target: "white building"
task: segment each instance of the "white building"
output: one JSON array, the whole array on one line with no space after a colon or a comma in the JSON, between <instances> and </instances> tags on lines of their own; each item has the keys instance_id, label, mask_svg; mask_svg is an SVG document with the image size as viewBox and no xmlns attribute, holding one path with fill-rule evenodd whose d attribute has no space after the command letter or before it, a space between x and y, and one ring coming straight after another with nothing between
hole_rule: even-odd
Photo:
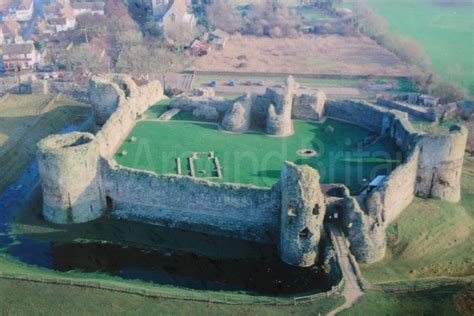
<instances>
[{"instance_id":1,"label":"white building","mask_svg":"<svg viewBox=\"0 0 474 316\"><path fill-rule=\"evenodd\" d=\"M16 9L15 13L17 21L22 22L28 21L32 19L33 18L34 8L34 0L22 0L18 7Z\"/></svg>"},{"instance_id":2,"label":"white building","mask_svg":"<svg viewBox=\"0 0 474 316\"><path fill-rule=\"evenodd\" d=\"M105 13L105 3L104 1L96 0L98 1L78 2L71 2L71 5L73 9L73 13L76 17L80 15L87 14L93 14L104 15Z\"/></svg>"},{"instance_id":3,"label":"white building","mask_svg":"<svg viewBox=\"0 0 474 316\"><path fill-rule=\"evenodd\" d=\"M23 43L21 44L10 44L2 46L1 51L2 58L3 62L3 66L6 71L11 70L15 70L34 69L38 65L42 64L42 54L38 51L34 47L33 43Z\"/></svg>"}]
</instances>

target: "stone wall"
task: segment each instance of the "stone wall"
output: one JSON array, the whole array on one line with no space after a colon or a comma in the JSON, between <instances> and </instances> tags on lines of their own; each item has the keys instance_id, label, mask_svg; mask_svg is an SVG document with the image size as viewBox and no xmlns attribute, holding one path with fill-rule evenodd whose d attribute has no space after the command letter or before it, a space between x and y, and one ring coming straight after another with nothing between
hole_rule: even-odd
<instances>
[{"instance_id":1,"label":"stone wall","mask_svg":"<svg viewBox=\"0 0 474 316\"><path fill-rule=\"evenodd\" d=\"M325 93L321 90L317 90L316 92L309 94L303 94L299 93L295 96L293 100L292 111L292 117L293 119L318 121L322 119L324 112L324 108L326 101L326 97Z\"/></svg>"},{"instance_id":2,"label":"stone wall","mask_svg":"<svg viewBox=\"0 0 474 316\"><path fill-rule=\"evenodd\" d=\"M351 196L349 190L343 186L343 207L342 228L349 242L351 252L359 262L369 263L377 261L383 258L386 248L386 237L384 227L380 214L374 214L368 215L360 206L365 202Z\"/></svg>"},{"instance_id":3,"label":"stone wall","mask_svg":"<svg viewBox=\"0 0 474 316\"><path fill-rule=\"evenodd\" d=\"M415 195L417 167L418 165L419 151L418 147L414 147L408 156L407 160L393 171L381 186L374 189L369 193L366 199L366 203L369 215L377 216L380 214L382 223L385 227L399 216L404 209L411 203Z\"/></svg>"},{"instance_id":4,"label":"stone wall","mask_svg":"<svg viewBox=\"0 0 474 316\"><path fill-rule=\"evenodd\" d=\"M223 184L181 176L165 175L159 175L149 172L121 167L112 161L104 161L104 181L106 194L113 205L110 213L114 217L169 227L173 227L216 235L268 243L276 243L279 232L278 222L280 198L279 188L262 188L248 185L230 184Z\"/></svg>"},{"instance_id":5,"label":"stone wall","mask_svg":"<svg viewBox=\"0 0 474 316\"><path fill-rule=\"evenodd\" d=\"M432 121L436 121L437 117L436 113L433 108L430 108L418 106L413 106L413 105L397 101L390 100L383 98L377 98L377 104L384 107L391 109L398 110L405 112L414 117L424 120Z\"/></svg>"},{"instance_id":6,"label":"stone wall","mask_svg":"<svg viewBox=\"0 0 474 316\"><path fill-rule=\"evenodd\" d=\"M350 122L376 132L381 133L384 120L384 117L389 111L383 108L364 101L344 100L328 100L325 105L324 115L327 116Z\"/></svg>"},{"instance_id":7,"label":"stone wall","mask_svg":"<svg viewBox=\"0 0 474 316\"><path fill-rule=\"evenodd\" d=\"M138 117L148 108L159 101L163 98L163 89L158 81L153 81L141 86L136 85L133 80L125 76L111 75L96 77L91 79L89 90L90 99L92 106L92 110L96 126L99 130L96 135L100 145L102 157L112 157L116 151L135 125Z\"/></svg>"}]
</instances>

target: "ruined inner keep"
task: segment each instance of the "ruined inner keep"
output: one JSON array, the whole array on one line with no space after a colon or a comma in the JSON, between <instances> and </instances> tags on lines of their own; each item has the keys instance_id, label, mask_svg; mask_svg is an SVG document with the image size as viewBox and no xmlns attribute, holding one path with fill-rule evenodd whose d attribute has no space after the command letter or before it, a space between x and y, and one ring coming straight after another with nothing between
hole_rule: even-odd
<instances>
[{"instance_id":1,"label":"ruined inner keep","mask_svg":"<svg viewBox=\"0 0 474 316\"><path fill-rule=\"evenodd\" d=\"M161 175L151 172L123 167L116 163L113 157L144 111L163 97L162 87L155 81L140 86L126 75L107 75L92 78L89 91L97 134L79 133L51 136L40 142L38 152L43 187L44 203L43 215L47 220L58 223L78 223L98 218L106 212L113 217L278 245L283 262L297 266L311 266L318 257L318 246L325 216L331 210L337 209L343 212L340 223L350 243L351 251L360 262L373 262L383 257L385 249L385 228L411 201L415 195L440 198L449 201L459 201L462 154L466 143L467 131L459 125L442 135L428 135L415 131L409 123L407 114L364 102L347 100L326 100L320 91L311 95L301 94L293 80L288 79L285 87L277 89L269 88L264 95L249 95L233 100L223 100L212 96L186 97L180 98L171 106L193 112L201 107L223 116L221 127L228 131L242 132L254 126L264 127L267 134L282 137L291 135L294 130L292 119L317 120L328 117L349 121L375 132L380 136L394 139L405 153L404 161L377 187L353 197L342 183L336 195L325 193L319 182L319 173L313 168L286 163L282 169L280 181L270 188L251 185L220 183L183 175Z\"/></svg>"}]
</instances>

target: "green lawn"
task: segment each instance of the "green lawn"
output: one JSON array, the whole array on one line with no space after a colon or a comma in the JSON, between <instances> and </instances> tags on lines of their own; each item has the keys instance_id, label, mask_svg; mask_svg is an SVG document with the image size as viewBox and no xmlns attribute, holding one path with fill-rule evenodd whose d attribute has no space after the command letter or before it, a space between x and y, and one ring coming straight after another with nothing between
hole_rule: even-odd
<instances>
[{"instance_id":1,"label":"green lawn","mask_svg":"<svg viewBox=\"0 0 474 316\"><path fill-rule=\"evenodd\" d=\"M468 315L467 311L457 310L454 303L456 295L459 295L462 289L458 287L446 287L427 291L403 294L370 292L365 292L363 297L354 305L349 309L337 315L357 316L376 315L398 315L402 316L409 315L441 315L445 316L452 315Z\"/></svg>"},{"instance_id":2,"label":"green lawn","mask_svg":"<svg viewBox=\"0 0 474 316\"><path fill-rule=\"evenodd\" d=\"M431 59L434 69L448 81L457 83L472 95L474 94L474 2L463 0L445 1L446 5L440 5L431 0L366 0L380 14L388 20L390 30L413 38L421 44L427 51ZM436 1L440 4L444 1Z\"/></svg>"},{"instance_id":3,"label":"green lawn","mask_svg":"<svg viewBox=\"0 0 474 316\"><path fill-rule=\"evenodd\" d=\"M323 183L345 183L353 190L357 191L363 184L362 179L371 179L380 174L387 174L396 164L390 161L386 163L377 159L362 160L356 163L352 159L370 158L399 159L394 143L383 140L365 149L359 144L369 135L369 131L347 123L328 119L325 123L317 123L298 121L294 122L296 133L288 138L270 137L260 133L250 133L240 134L221 132L215 124L192 122L177 122L139 121L128 138L122 145L115 157L120 164L134 168L150 170L163 174L169 173L176 174L176 157L180 157L182 174L189 174L188 158L192 152L203 152L214 151L222 166L223 182L254 184L260 186L271 186L279 180L283 161L289 160L299 164L306 164L319 169ZM298 149L313 148L319 153L316 157L302 157L297 154ZM324 129L330 125L334 127L335 133L325 133ZM124 149L129 153L125 157L120 154ZM128 141L133 135L137 138L136 142Z\"/></svg>"},{"instance_id":4,"label":"green lawn","mask_svg":"<svg viewBox=\"0 0 474 316\"><path fill-rule=\"evenodd\" d=\"M465 160L462 179L462 199L460 203L450 203L438 200L416 198L413 202L387 230L389 234L389 245L386 256L382 261L362 268L365 277L372 282L383 282L400 281L412 279L443 276L474 276L474 236L473 232L474 224L474 158L466 155Z\"/></svg>"}]
</instances>

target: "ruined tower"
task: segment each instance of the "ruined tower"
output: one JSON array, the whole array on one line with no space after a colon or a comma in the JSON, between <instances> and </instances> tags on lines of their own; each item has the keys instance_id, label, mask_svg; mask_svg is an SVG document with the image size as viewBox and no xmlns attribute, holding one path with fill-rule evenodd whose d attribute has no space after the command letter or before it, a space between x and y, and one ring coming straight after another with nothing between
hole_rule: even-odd
<instances>
[{"instance_id":1,"label":"ruined tower","mask_svg":"<svg viewBox=\"0 0 474 316\"><path fill-rule=\"evenodd\" d=\"M321 234L323 220L325 215L325 203L324 196L320 189L319 174L316 170L308 166L298 166L290 162L286 162L283 168L281 176L281 198L280 237L280 254L283 261L291 265L305 267L313 265L317 257L318 251L318 246Z\"/></svg>"},{"instance_id":2,"label":"ruined tower","mask_svg":"<svg viewBox=\"0 0 474 316\"><path fill-rule=\"evenodd\" d=\"M60 224L65 224L86 222L101 217L106 206L105 197L100 173L99 156L99 144L91 133L75 132L63 135L52 135L38 142L38 150L37 154L43 190L43 216L49 221Z\"/></svg>"},{"instance_id":3,"label":"ruined tower","mask_svg":"<svg viewBox=\"0 0 474 316\"><path fill-rule=\"evenodd\" d=\"M439 135L423 135L418 142L420 152L416 182L416 195L423 197L433 197L452 202L458 202L461 197L461 173L468 132L466 128L460 125L452 125L448 133Z\"/></svg>"},{"instance_id":4,"label":"ruined tower","mask_svg":"<svg viewBox=\"0 0 474 316\"><path fill-rule=\"evenodd\" d=\"M299 87L291 75L285 80L285 85L283 89L283 93L280 93L272 89L267 89L266 94L270 101L270 104L268 108L266 123L266 131L268 134L282 137L292 135L294 132L293 123L291 119L293 99Z\"/></svg>"}]
</instances>

